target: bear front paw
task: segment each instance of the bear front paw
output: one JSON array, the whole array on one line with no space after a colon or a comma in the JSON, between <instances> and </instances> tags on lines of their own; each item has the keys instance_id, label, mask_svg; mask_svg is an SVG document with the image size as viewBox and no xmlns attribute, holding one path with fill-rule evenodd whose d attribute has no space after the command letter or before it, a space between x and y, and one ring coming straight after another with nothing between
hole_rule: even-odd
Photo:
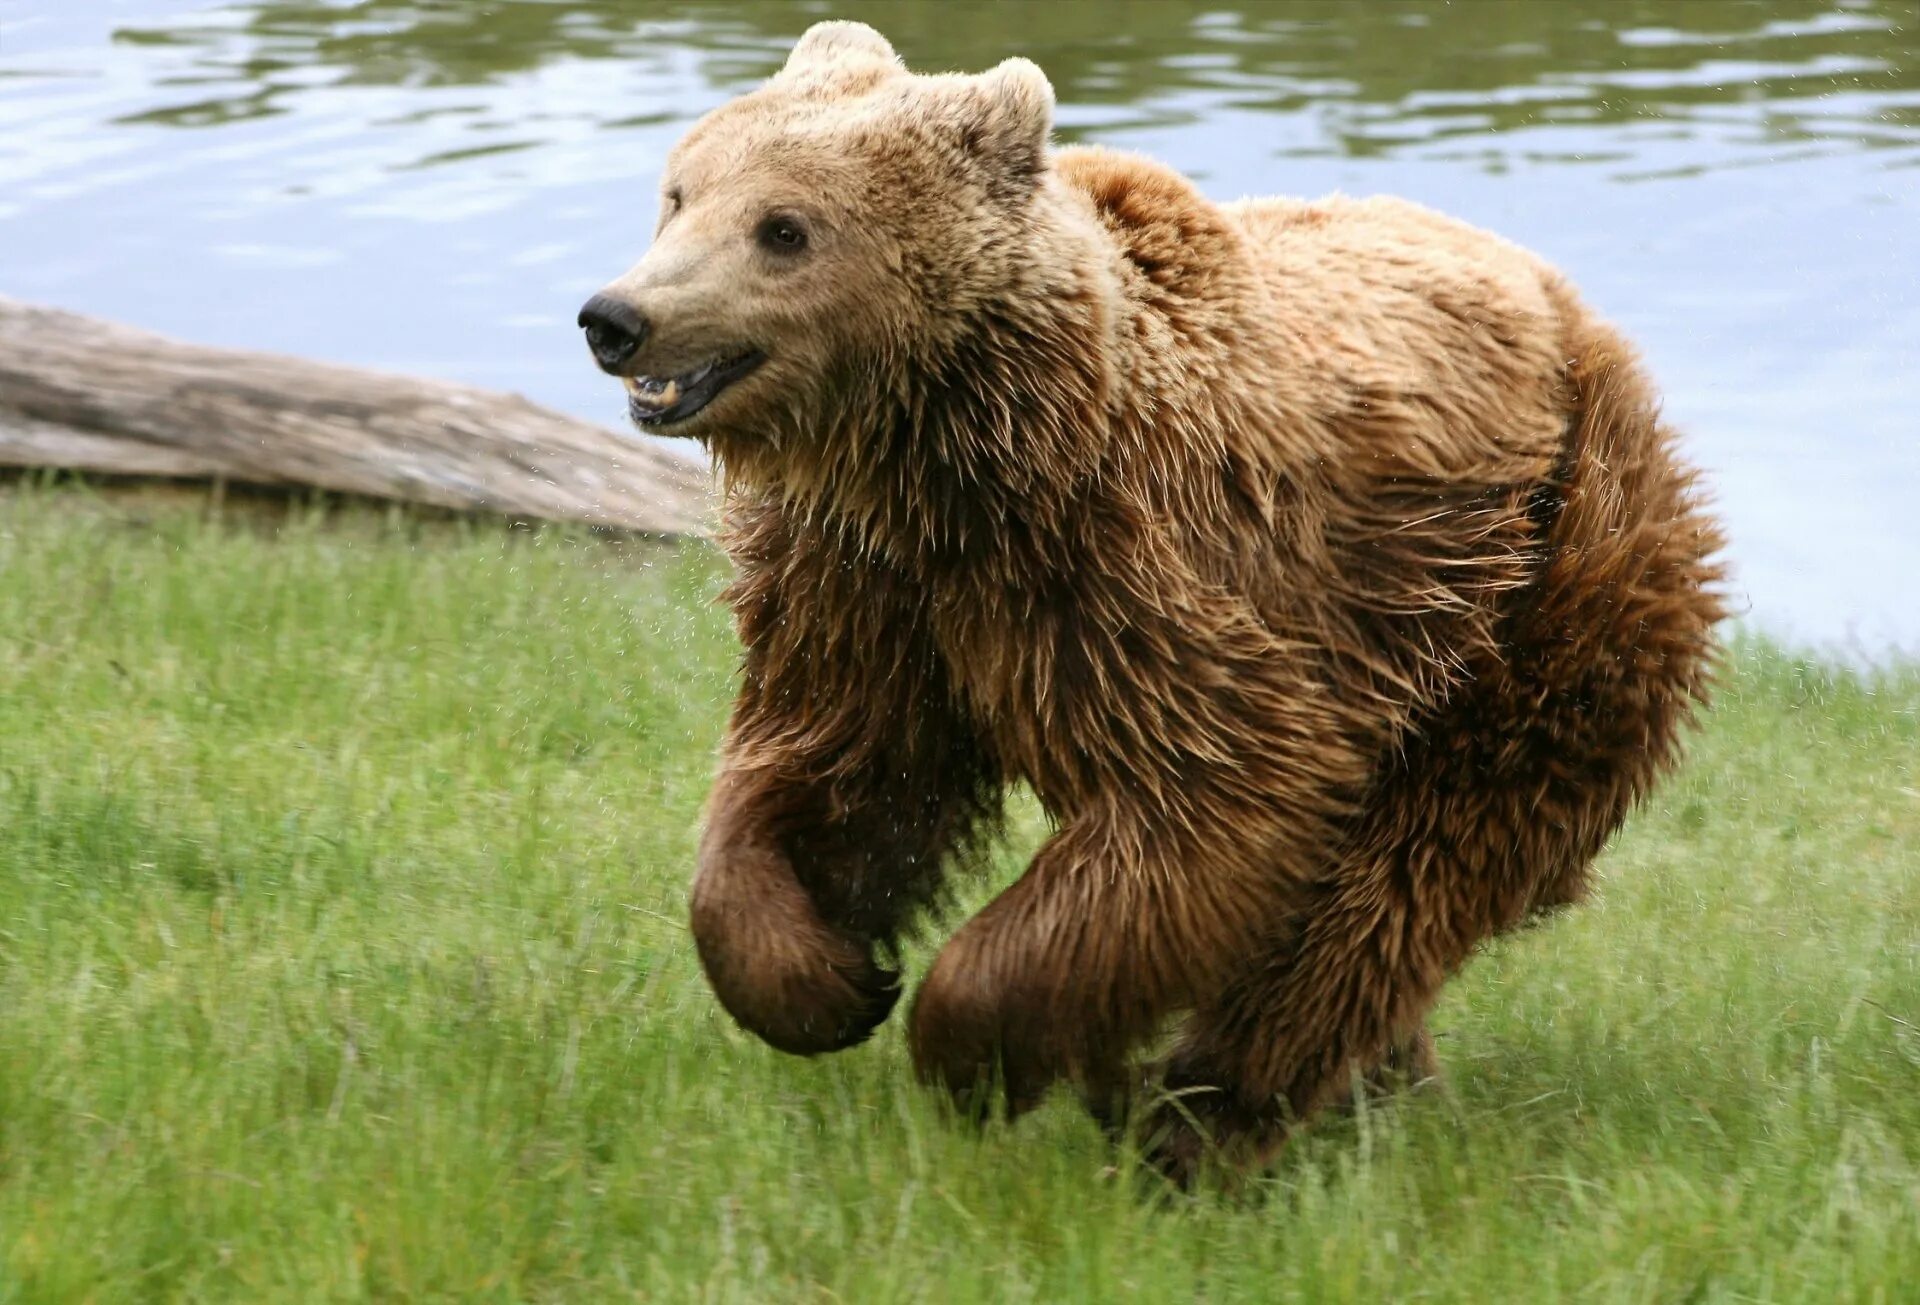
<instances>
[{"instance_id":1,"label":"bear front paw","mask_svg":"<svg viewBox=\"0 0 1920 1305\"><path fill-rule=\"evenodd\" d=\"M902 992L898 973L877 963L870 943L825 922L779 858L749 851L736 856L726 872L704 873L696 883L692 904L693 930L700 960L715 993L736 1022L780 1051L810 1056L863 1043L891 1012Z\"/></svg>"},{"instance_id":2,"label":"bear front paw","mask_svg":"<svg viewBox=\"0 0 1920 1305\"><path fill-rule=\"evenodd\" d=\"M960 1113L984 1122L998 1098L1009 1121L1037 1105L1066 1068L1058 1048L1043 1033L1060 1015L1028 995L1011 991L993 979L991 968L968 963L969 942L964 931L943 950L915 999L910 1030L910 1045L916 1072L922 1082L947 1091Z\"/></svg>"},{"instance_id":3,"label":"bear front paw","mask_svg":"<svg viewBox=\"0 0 1920 1305\"><path fill-rule=\"evenodd\" d=\"M700 952L709 980L725 1008L739 1024L780 1051L798 1055L812 1055L846 1049L865 1041L890 1014L902 992L897 972L878 964L865 950L846 938L819 936L743 956L719 947L701 945Z\"/></svg>"}]
</instances>

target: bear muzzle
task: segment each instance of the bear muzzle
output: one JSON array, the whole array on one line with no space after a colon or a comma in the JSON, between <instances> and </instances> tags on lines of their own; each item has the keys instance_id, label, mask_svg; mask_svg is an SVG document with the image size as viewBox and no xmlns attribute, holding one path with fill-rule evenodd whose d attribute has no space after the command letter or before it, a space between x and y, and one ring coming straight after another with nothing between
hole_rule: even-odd
<instances>
[{"instance_id":1,"label":"bear muzzle","mask_svg":"<svg viewBox=\"0 0 1920 1305\"><path fill-rule=\"evenodd\" d=\"M591 296L578 313L577 324L583 329L591 353L602 370L615 375L637 353L649 334L649 322L636 308L606 293Z\"/></svg>"}]
</instances>

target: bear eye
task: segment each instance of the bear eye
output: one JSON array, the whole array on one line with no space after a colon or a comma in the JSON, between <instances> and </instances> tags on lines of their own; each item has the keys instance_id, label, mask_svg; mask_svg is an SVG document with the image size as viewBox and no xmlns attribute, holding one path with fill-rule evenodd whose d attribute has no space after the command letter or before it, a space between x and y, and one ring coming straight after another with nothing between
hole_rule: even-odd
<instances>
[{"instance_id":1,"label":"bear eye","mask_svg":"<svg viewBox=\"0 0 1920 1305\"><path fill-rule=\"evenodd\" d=\"M665 197L665 205L666 211L669 216L678 212L683 204L683 191L676 185L667 191Z\"/></svg>"},{"instance_id":2,"label":"bear eye","mask_svg":"<svg viewBox=\"0 0 1920 1305\"><path fill-rule=\"evenodd\" d=\"M779 254L792 254L800 252L806 247L808 240L806 229L799 220L787 215L773 215L763 220L756 233L756 238L762 247Z\"/></svg>"}]
</instances>

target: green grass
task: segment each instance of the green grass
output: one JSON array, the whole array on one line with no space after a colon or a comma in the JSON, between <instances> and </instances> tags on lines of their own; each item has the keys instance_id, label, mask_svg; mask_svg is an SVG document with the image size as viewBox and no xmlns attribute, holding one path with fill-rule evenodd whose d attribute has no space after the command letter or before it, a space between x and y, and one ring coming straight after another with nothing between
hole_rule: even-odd
<instances>
[{"instance_id":1,"label":"green grass","mask_svg":"<svg viewBox=\"0 0 1920 1305\"><path fill-rule=\"evenodd\" d=\"M1249 1196L1148 1200L1067 1102L976 1139L911 1084L897 1022L864 1049L814 1062L781 1057L731 1029L706 993L681 922L686 875L735 657L712 554L353 511L220 525L178 504L133 513L69 488L0 495L0 1300L891 1300L1915 1300L1920 1277L1920 668L1854 675L1746 641L1692 761L1609 850L1593 905L1496 945L1450 987L1437 1016L1446 1086L1313 1127Z\"/></svg>"}]
</instances>

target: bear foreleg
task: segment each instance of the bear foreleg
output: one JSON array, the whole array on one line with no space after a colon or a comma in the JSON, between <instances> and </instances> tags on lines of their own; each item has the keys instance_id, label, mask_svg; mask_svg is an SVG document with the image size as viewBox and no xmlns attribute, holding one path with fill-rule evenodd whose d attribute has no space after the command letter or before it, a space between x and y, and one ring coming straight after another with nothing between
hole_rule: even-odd
<instances>
[{"instance_id":1,"label":"bear foreleg","mask_svg":"<svg viewBox=\"0 0 1920 1305\"><path fill-rule=\"evenodd\" d=\"M1075 1080L1092 1101L1110 1101L1124 1092L1130 1052L1165 1016L1218 984L1221 962L1246 952L1260 917L1274 906L1270 895L1246 891L1246 881L1197 846L1154 847L1110 825L1089 821L1067 825L1042 848L1024 876L958 931L941 952L915 998L909 1036L919 1078L951 1093L964 1111L983 1114L988 1090L1000 1088L1009 1118L1030 1109L1061 1079Z\"/></svg>"},{"instance_id":2,"label":"bear foreleg","mask_svg":"<svg viewBox=\"0 0 1920 1305\"><path fill-rule=\"evenodd\" d=\"M709 807L692 894L692 928L703 965L718 998L739 1023L781 1050L807 1055L855 1045L887 1017L899 995L897 974L879 960L941 892L949 869L997 823L1003 786L996 762L959 708L912 595L902 597L897 578L846 555L845 541L766 506L736 510L730 545L740 572L729 592L746 650L743 674Z\"/></svg>"},{"instance_id":3,"label":"bear foreleg","mask_svg":"<svg viewBox=\"0 0 1920 1305\"><path fill-rule=\"evenodd\" d=\"M779 1050L802 1055L842 1049L865 1040L890 1013L900 994L898 974L875 961L873 940L823 912L819 901L804 885L772 815L782 804L764 776L730 773L716 785L691 898L692 929L702 965L718 998L737 1022Z\"/></svg>"}]
</instances>

